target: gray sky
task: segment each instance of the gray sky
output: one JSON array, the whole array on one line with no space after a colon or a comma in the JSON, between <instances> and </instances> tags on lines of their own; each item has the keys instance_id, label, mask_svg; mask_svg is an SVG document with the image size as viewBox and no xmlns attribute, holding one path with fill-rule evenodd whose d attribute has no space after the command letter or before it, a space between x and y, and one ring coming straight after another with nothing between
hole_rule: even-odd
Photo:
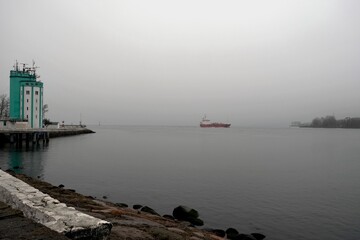
<instances>
[{"instance_id":1,"label":"gray sky","mask_svg":"<svg viewBox=\"0 0 360 240\"><path fill-rule=\"evenodd\" d=\"M94 1L0 0L0 93L9 93L9 73L15 61L31 63L33 58L39 67L38 71L44 84L45 103L49 105L48 117L52 120L78 123L81 112L84 123L160 125L197 125L205 112L211 120L224 121L228 120L235 126L287 126L292 120L309 121L315 117L334 114L338 118L360 115L360 1L356 0L246 0L227 1L221 0L183 0L179 1L163 0Z\"/></svg>"}]
</instances>

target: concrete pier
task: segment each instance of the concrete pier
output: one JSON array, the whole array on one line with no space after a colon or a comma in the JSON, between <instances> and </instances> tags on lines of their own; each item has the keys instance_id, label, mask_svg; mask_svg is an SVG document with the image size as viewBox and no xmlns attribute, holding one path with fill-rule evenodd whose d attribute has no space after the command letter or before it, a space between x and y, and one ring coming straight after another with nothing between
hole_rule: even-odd
<instances>
[{"instance_id":1,"label":"concrete pier","mask_svg":"<svg viewBox=\"0 0 360 240\"><path fill-rule=\"evenodd\" d=\"M51 138L76 135L81 134L94 133L93 131L86 128L62 128L58 129L0 129L0 144L8 143L13 144L21 148L23 143L28 147L31 143L34 147L34 145L39 145L41 141L44 145L45 144L49 143L50 139Z\"/></svg>"},{"instance_id":2,"label":"concrete pier","mask_svg":"<svg viewBox=\"0 0 360 240\"><path fill-rule=\"evenodd\" d=\"M111 223L101 220L80 212L71 207L67 207L66 204L62 203L46 194L43 193L20 180L1 170L0 171L0 201L10 205L12 208L20 210L24 215L26 217L55 231L63 234L67 237L74 239L91 239L98 240L107 239L110 233L112 227Z\"/></svg>"}]
</instances>

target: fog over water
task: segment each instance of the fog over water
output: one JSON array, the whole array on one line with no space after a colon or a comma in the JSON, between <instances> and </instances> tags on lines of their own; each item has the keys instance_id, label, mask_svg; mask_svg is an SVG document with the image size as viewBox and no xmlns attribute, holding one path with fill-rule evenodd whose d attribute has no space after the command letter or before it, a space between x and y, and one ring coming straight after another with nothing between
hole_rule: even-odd
<instances>
[{"instance_id":1,"label":"fog over water","mask_svg":"<svg viewBox=\"0 0 360 240\"><path fill-rule=\"evenodd\" d=\"M35 60L45 88L45 101L49 106L48 117L55 121L78 122L81 114L83 121L87 123L150 125L197 125L204 112L213 120L229 121L235 126L287 126L292 120L309 121L315 117L333 114L338 118L360 116L359 72L360 56L360 2L355 0L343 1L326 0L312 1L209 1L201 0L167 1L163 0L147 1L38 1L0 0L0 93L9 93L9 73L15 61L30 63Z\"/></svg>"}]
</instances>

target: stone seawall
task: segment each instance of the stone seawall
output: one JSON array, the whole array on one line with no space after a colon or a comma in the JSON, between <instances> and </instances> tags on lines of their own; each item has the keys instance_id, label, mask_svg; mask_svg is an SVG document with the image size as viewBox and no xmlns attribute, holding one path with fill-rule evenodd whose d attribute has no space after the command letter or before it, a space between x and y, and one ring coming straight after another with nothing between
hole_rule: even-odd
<instances>
[{"instance_id":1,"label":"stone seawall","mask_svg":"<svg viewBox=\"0 0 360 240\"><path fill-rule=\"evenodd\" d=\"M5 203L16 209L20 210L24 215L26 217L68 237L74 239L92 239L96 240L105 239L109 236L112 226L112 224L108 222L91 216L78 211L55 199L22 181L1 170L0 171L0 201Z\"/></svg>"}]
</instances>

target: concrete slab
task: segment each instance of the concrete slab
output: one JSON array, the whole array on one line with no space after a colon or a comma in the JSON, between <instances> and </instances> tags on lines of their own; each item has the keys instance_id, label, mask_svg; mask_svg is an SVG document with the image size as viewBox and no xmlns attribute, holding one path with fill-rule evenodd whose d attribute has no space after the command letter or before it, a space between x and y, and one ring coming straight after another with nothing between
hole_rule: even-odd
<instances>
[{"instance_id":1,"label":"concrete slab","mask_svg":"<svg viewBox=\"0 0 360 240\"><path fill-rule=\"evenodd\" d=\"M5 172L0 169L0 200L14 208L19 210L28 218L66 236L73 239L91 239L98 240L107 239L110 233L112 226L112 224L106 221L99 219L93 217L78 211L71 207L67 207L66 204L62 203L46 194L45 194L16 178Z\"/></svg>"},{"instance_id":2,"label":"concrete slab","mask_svg":"<svg viewBox=\"0 0 360 240\"><path fill-rule=\"evenodd\" d=\"M21 211L13 209L5 203L0 202L0 239L9 240L17 239L28 240L38 239L47 240L68 240L70 239L61 234L51 230L44 226L24 217Z\"/></svg>"}]
</instances>

